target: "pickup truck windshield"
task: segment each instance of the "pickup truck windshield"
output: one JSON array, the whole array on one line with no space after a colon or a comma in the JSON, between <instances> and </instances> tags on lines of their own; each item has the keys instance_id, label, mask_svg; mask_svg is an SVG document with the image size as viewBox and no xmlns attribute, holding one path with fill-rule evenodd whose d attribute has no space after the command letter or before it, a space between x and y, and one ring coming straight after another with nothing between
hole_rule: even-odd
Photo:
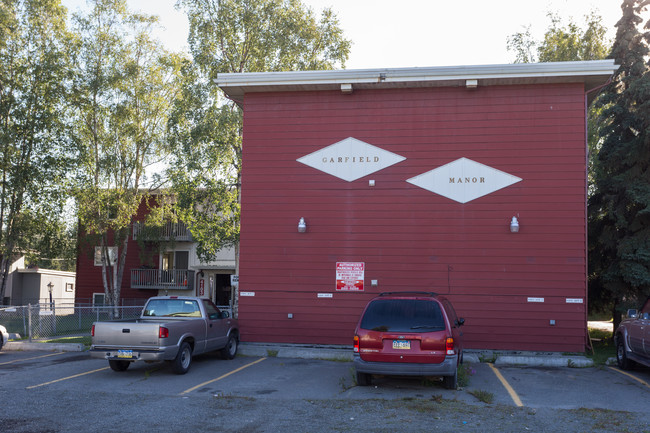
<instances>
[{"instance_id":1,"label":"pickup truck windshield","mask_svg":"<svg viewBox=\"0 0 650 433\"><path fill-rule=\"evenodd\" d=\"M171 299L154 299L149 301L143 314L143 316L154 317L201 317L201 313L197 302L193 300Z\"/></svg>"}]
</instances>

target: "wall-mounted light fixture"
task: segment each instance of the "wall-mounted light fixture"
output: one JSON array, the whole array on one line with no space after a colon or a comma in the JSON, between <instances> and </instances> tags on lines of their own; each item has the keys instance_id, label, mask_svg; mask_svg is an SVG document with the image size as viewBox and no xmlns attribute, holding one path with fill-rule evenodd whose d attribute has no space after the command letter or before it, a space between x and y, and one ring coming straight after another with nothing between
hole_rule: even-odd
<instances>
[{"instance_id":1,"label":"wall-mounted light fixture","mask_svg":"<svg viewBox=\"0 0 650 433\"><path fill-rule=\"evenodd\" d=\"M307 227L305 221L303 217L301 217L298 224L298 231L299 233L303 233L306 231Z\"/></svg>"},{"instance_id":2,"label":"wall-mounted light fixture","mask_svg":"<svg viewBox=\"0 0 650 433\"><path fill-rule=\"evenodd\" d=\"M352 84L348 83L343 83L345 84L341 84L341 92L344 94L350 94L354 91L353 90Z\"/></svg>"},{"instance_id":3,"label":"wall-mounted light fixture","mask_svg":"<svg viewBox=\"0 0 650 433\"><path fill-rule=\"evenodd\" d=\"M510 232L513 233L518 233L519 231L519 223L517 217L513 216L511 221L510 224Z\"/></svg>"}]
</instances>

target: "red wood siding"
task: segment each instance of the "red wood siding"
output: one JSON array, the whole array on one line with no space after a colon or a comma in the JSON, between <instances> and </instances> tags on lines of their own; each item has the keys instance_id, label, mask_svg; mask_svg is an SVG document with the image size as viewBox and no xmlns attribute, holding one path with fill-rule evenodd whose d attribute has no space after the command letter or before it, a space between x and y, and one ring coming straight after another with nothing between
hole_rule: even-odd
<instances>
[{"instance_id":1,"label":"red wood siding","mask_svg":"<svg viewBox=\"0 0 650 433\"><path fill-rule=\"evenodd\" d=\"M75 296L77 302L92 302L93 293L104 293L104 289L102 277L102 266L94 266L94 250L97 245L93 244L81 234L78 248L76 274L76 287ZM141 250L138 244L137 240L133 240L133 236L131 231L127 248L127 254L124 273L121 286L121 297L124 301L124 305L143 304L137 300L147 299L158 294L158 290L140 290L131 288L131 269L141 268L143 264L141 257ZM148 211L147 205L143 201L134 220L142 221ZM152 258L153 262L157 267L159 259L158 255L148 256Z\"/></svg>"},{"instance_id":2,"label":"red wood siding","mask_svg":"<svg viewBox=\"0 0 650 433\"><path fill-rule=\"evenodd\" d=\"M424 290L447 294L466 323L464 334L468 348L569 351L583 351L586 338L586 228L585 211L586 167L584 93L582 83L545 85L485 87L473 91L462 88L428 88L356 91L350 95L333 92L248 93L245 98L240 269L240 291L256 293L239 299L243 341L351 344L358 315L369 299L383 291ZM463 204L409 184L406 180L463 157L524 179L518 183ZM408 159L350 183L300 163L296 159L347 138L353 137ZM335 293L335 263L340 261L366 262L364 293ZM522 229L516 234L509 233L509 221L517 215ZM299 218L306 218L307 233L296 232ZM583 304L566 304L566 298L584 298ZM544 303L527 302L529 297L544 298ZM318 293L333 293L333 298L317 298Z\"/></svg>"}]
</instances>

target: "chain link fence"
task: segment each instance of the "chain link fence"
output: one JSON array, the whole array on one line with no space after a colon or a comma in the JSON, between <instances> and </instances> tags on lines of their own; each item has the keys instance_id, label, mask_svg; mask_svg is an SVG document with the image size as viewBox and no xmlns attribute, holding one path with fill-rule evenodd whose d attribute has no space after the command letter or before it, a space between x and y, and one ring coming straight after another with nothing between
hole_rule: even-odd
<instances>
[{"instance_id":1,"label":"chain link fence","mask_svg":"<svg viewBox=\"0 0 650 433\"><path fill-rule=\"evenodd\" d=\"M122 306L116 307L53 303L39 303L32 305L22 306L0 307L0 322L10 334L14 333L30 340L47 339L55 337L90 335L92 323L98 321L139 318L143 306Z\"/></svg>"}]
</instances>

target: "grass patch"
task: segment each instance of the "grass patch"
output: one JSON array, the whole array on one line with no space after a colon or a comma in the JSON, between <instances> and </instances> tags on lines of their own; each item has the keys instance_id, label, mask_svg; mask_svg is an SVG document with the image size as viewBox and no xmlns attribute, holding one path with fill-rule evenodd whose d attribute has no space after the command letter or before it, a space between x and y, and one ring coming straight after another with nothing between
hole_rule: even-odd
<instances>
[{"instance_id":1,"label":"grass patch","mask_svg":"<svg viewBox=\"0 0 650 433\"><path fill-rule=\"evenodd\" d=\"M485 403L490 404L494 401L494 394L490 392L482 390L474 390L468 392L475 397L480 401Z\"/></svg>"},{"instance_id":2,"label":"grass patch","mask_svg":"<svg viewBox=\"0 0 650 433\"><path fill-rule=\"evenodd\" d=\"M612 332L598 329L589 329L589 334L591 338L593 347L593 353L587 353L587 355L593 359L595 365L605 365L608 359L616 356L616 350L614 345Z\"/></svg>"},{"instance_id":3,"label":"grass patch","mask_svg":"<svg viewBox=\"0 0 650 433\"><path fill-rule=\"evenodd\" d=\"M277 357L278 353L278 350L275 350L267 349L267 357Z\"/></svg>"},{"instance_id":4,"label":"grass patch","mask_svg":"<svg viewBox=\"0 0 650 433\"><path fill-rule=\"evenodd\" d=\"M72 336L70 337L60 337L49 339L44 340L40 340L37 342L52 343L80 343L89 348L91 344L91 336Z\"/></svg>"},{"instance_id":5,"label":"grass patch","mask_svg":"<svg viewBox=\"0 0 650 433\"><path fill-rule=\"evenodd\" d=\"M468 386L470 381L470 377L477 373L476 372L469 363L465 363L460 365L458 369L458 387L464 387Z\"/></svg>"}]
</instances>

